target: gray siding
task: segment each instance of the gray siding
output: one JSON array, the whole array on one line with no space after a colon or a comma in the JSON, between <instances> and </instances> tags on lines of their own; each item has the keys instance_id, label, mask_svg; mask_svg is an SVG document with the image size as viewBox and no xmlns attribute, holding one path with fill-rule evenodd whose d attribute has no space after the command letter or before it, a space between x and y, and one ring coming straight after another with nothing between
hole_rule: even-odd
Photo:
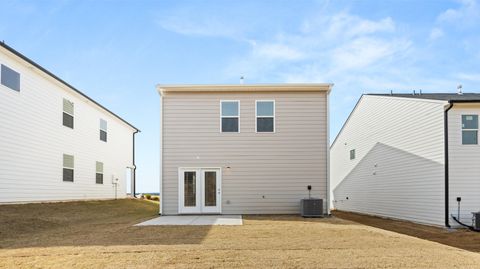
<instances>
[{"instance_id":1,"label":"gray siding","mask_svg":"<svg viewBox=\"0 0 480 269\"><path fill-rule=\"evenodd\" d=\"M267 93L248 93L167 93L163 98L163 204L163 214L178 214L178 167L222 167L222 214L289 213L299 213L299 200L308 196L307 185L313 185L312 195L325 199L327 194L327 93L300 93L279 92ZM255 133L255 100L276 100L276 133ZM220 100L240 100L240 133L220 133ZM227 165L232 169L226 170Z\"/></svg>"}]
</instances>

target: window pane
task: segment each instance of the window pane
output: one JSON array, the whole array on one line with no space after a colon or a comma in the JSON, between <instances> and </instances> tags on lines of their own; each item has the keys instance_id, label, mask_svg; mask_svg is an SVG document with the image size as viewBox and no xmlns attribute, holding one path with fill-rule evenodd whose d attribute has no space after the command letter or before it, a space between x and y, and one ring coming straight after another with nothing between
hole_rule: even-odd
<instances>
[{"instance_id":1,"label":"window pane","mask_svg":"<svg viewBox=\"0 0 480 269\"><path fill-rule=\"evenodd\" d=\"M274 102L270 101L261 101L257 102L257 116L274 116Z\"/></svg>"},{"instance_id":2,"label":"window pane","mask_svg":"<svg viewBox=\"0 0 480 269\"><path fill-rule=\"evenodd\" d=\"M100 119L100 129L106 131L107 131L107 121L106 121L102 119Z\"/></svg>"},{"instance_id":3,"label":"window pane","mask_svg":"<svg viewBox=\"0 0 480 269\"><path fill-rule=\"evenodd\" d=\"M238 102L230 102L226 101L228 102L223 102L221 103L222 107L222 116L238 116Z\"/></svg>"},{"instance_id":4,"label":"window pane","mask_svg":"<svg viewBox=\"0 0 480 269\"><path fill-rule=\"evenodd\" d=\"M70 100L64 99L63 100L63 112L65 112L71 115L74 115L74 106L73 102L68 101Z\"/></svg>"},{"instance_id":5,"label":"window pane","mask_svg":"<svg viewBox=\"0 0 480 269\"><path fill-rule=\"evenodd\" d=\"M216 188L217 190L216 181L216 172L205 172L205 187L204 185L205 191L205 206L216 206L217 202L216 201Z\"/></svg>"},{"instance_id":6,"label":"window pane","mask_svg":"<svg viewBox=\"0 0 480 269\"><path fill-rule=\"evenodd\" d=\"M11 89L16 91L20 91L20 74L17 72L7 67L8 66L1 65L1 75L0 73L1 80L1 84Z\"/></svg>"},{"instance_id":7,"label":"window pane","mask_svg":"<svg viewBox=\"0 0 480 269\"><path fill-rule=\"evenodd\" d=\"M272 118L257 118L257 132L273 132L274 130L274 119Z\"/></svg>"},{"instance_id":8,"label":"window pane","mask_svg":"<svg viewBox=\"0 0 480 269\"><path fill-rule=\"evenodd\" d=\"M65 154L63 154L63 167L70 168L74 169L74 156Z\"/></svg>"},{"instance_id":9,"label":"window pane","mask_svg":"<svg viewBox=\"0 0 480 269\"><path fill-rule=\"evenodd\" d=\"M478 144L478 131L462 131L462 144L467 145L471 145L471 144L475 145Z\"/></svg>"},{"instance_id":10,"label":"window pane","mask_svg":"<svg viewBox=\"0 0 480 269\"><path fill-rule=\"evenodd\" d=\"M478 129L478 115L462 115L462 128L465 129Z\"/></svg>"},{"instance_id":11,"label":"window pane","mask_svg":"<svg viewBox=\"0 0 480 269\"><path fill-rule=\"evenodd\" d=\"M96 172L99 173L103 173L103 163L101 162L96 162Z\"/></svg>"},{"instance_id":12,"label":"window pane","mask_svg":"<svg viewBox=\"0 0 480 269\"><path fill-rule=\"evenodd\" d=\"M67 168L63 168L63 181L67 181L72 182L74 181L74 170L72 169Z\"/></svg>"},{"instance_id":13,"label":"window pane","mask_svg":"<svg viewBox=\"0 0 480 269\"><path fill-rule=\"evenodd\" d=\"M107 142L107 132L106 132L102 130L100 130L100 140L106 142Z\"/></svg>"},{"instance_id":14,"label":"window pane","mask_svg":"<svg viewBox=\"0 0 480 269\"><path fill-rule=\"evenodd\" d=\"M238 118L222 118L222 132L238 132L239 128L238 127Z\"/></svg>"},{"instance_id":15,"label":"window pane","mask_svg":"<svg viewBox=\"0 0 480 269\"><path fill-rule=\"evenodd\" d=\"M96 173L96 184L103 184L103 174L99 173Z\"/></svg>"},{"instance_id":16,"label":"window pane","mask_svg":"<svg viewBox=\"0 0 480 269\"><path fill-rule=\"evenodd\" d=\"M74 127L74 117L66 113L63 113L63 125L65 126L73 129Z\"/></svg>"},{"instance_id":17,"label":"window pane","mask_svg":"<svg viewBox=\"0 0 480 269\"><path fill-rule=\"evenodd\" d=\"M196 172L184 172L184 205L185 207L189 206L194 207L196 206Z\"/></svg>"}]
</instances>

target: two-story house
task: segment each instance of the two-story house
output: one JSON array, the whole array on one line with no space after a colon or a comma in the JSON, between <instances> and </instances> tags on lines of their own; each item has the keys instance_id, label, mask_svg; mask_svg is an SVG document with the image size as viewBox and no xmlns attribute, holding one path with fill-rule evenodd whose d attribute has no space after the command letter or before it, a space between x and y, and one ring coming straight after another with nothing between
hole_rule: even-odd
<instances>
[{"instance_id":1,"label":"two-story house","mask_svg":"<svg viewBox=\"0 0 480 269\"><path fill-rule=\"evenodd\" d=\"M331 177L335 209L388 217L441 226L459 226L455 218L468 225L472 225L472 212L480 212L480 155L479 136L480 94L460 93L368 94L362 96L333 143L331 147Z\"/></svg>"},{"instance_id":2,"label":"two-story house","mask_svg":"<svg viewBox=\"0 0 480 269\"><path fill-rule=\"evenodd\" d=\"M139 131L129 123L36 63L4 43L0 43L0 196L0 203L93 199L105 199L126 196L126 185L134 181L135 173L134 150L134 134Z\"/></svg>"},{"instance_id":3,"label":"two-story house","mask_svg":"<svg viewBox=\"0 0 480 269\"><path fill-rule=\"evenodd\" d=\"M301 199L308 197L307 185L311 185L311 196L328 201L329 117L328 95L333 84L281 84L247 85L158 85L157 89L160 95L161 109L160 122L160 197L160 214L165 215L188 214L270 214L299 213ZM325 203L325 211L330 207Z\"/></svg>"}]
</instances>

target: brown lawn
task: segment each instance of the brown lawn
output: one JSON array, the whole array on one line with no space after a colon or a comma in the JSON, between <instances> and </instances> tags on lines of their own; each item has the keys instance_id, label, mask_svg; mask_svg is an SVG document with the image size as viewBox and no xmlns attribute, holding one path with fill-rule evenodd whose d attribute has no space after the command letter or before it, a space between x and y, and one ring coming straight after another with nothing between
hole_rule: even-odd
<instances>
[{"instance_id":1,"label":"brown lawn","mask_svg":"<svg viewBox=\"0 0 480 269\"><path fill-rule=\"evenodd\" d=\"M305 219L295 216L245 216L243 226L174 226L136 227L132 225L157 216L158 205L152 202L131 200L16 205L0 205L0 268L215 268L224 267L247 268L279 267L318 268L480 268L480 254L396 233L334 217L323 219Z\"/></svg>"}]
</instances>

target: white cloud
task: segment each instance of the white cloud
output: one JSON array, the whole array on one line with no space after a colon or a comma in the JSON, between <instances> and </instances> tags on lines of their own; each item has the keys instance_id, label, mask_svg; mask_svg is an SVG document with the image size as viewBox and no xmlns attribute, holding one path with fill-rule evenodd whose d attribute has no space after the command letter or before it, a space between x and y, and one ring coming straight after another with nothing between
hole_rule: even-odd
<instances>
[{"instance_id":1,"label":"white cloud","mask_svg":"<svg viewBox=\"0 0 480 269\"><path fill-rule=\"evenodd\" d=\"M304 58L304 54L300 51L295 48L288 46L284 44L271 44L267 43L263 44L258 44L255 42L253 42L252 49L252 55L255 57L277 60L291 60L289 61L298 60Z\"/></svg>"},{"instance_id":2,"label":"white cloud","mask_svg":"<svg viewBox=\"0 0 480 269\"><path fill-rule=\"evenodd\" d=\"M429 39L433 41L434 40L436 40L444 36L444 31L442 29L435 27L437 28L433 28L430 33L429 38Z\"/></svg>"},{"instance_id":3,"label":"white cloud","mask_svg":"<svg viewBox=\"0 0 480 269\"><path fill-rule=\"evenodd\" d=\"M455 75L455 77L461 80L476 82L480 82L480 73L459 73Z\"/></svg>"},{"instance_id":4,"label":"white cloud","mask_svg":"<svg viewBox=\"0 0 480 269\"><path fill-rule=\"evenodd\" d=\"M451 23L463 27L471 26L479 24L480 14L480 7L476 0L459 0L460 6L457 8L450 8L443 12L438 16L437 21L441 23Z\"/></svg>"}]
</instances>

